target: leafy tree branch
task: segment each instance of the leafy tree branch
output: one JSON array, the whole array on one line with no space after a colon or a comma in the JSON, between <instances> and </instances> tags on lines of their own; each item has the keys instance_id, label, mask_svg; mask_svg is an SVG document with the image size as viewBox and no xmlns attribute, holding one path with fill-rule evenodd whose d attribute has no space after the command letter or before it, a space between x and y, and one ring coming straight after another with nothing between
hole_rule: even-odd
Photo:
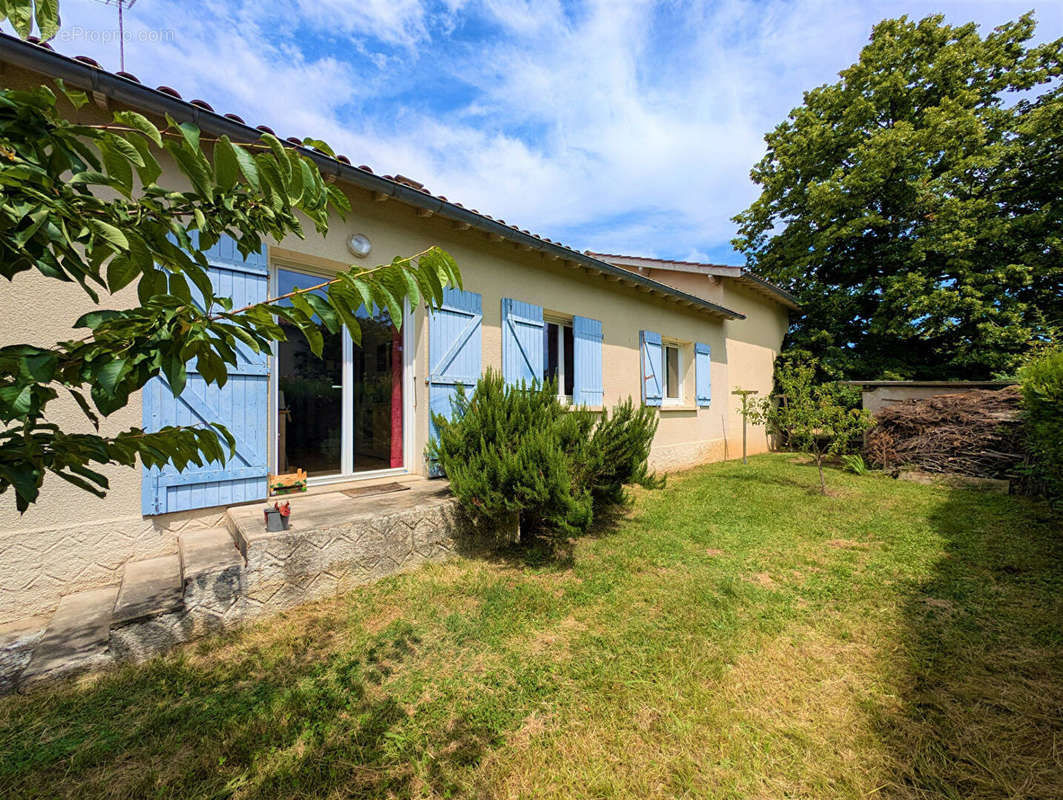
<instances>
[{"instance_id":1,"label":"leafy tree branch","mask_svg":"<svg viewBox=\"0 0 1063 800\"><path fill-rule=\"evenodd\" d=\"M0 274L10 281L27 272L79 286L94 305L137 302L125 308L95 308L73 323L87 334L51 345L16 344L0 348L0 494L12 487L21 512L36 500L48 472L100 496L109 488L106 478L89 464L201 465L225 461L234 451L234 439L219 422L147 432L134 428L112 435L100 434L101 419L123 407L151 378L162 376L176 396L184 389L191 368L209 384L225 385L240 346L261 354L286 338L284 321L296 327L319 357L323 346L322 326L333 333L345 328L360 343L359 308L386 310L396 325L402 325L403 302L439 305L447 285L461 286L460 273L451 256L436 247L369 269L353 266L320 284L238 308L214 288L205 252L227 235L244 257L261 251L265 240L305 235L304 224L324 235L332 215L342 217L351 207L342 190L325 179L313 161L266 132L253 143L203 137L196 126L167 118L159 124L132 110L116 111L108 123L68 120L86 105L86 95L56 82L56 91L43 85L30 91L0 89ZM35 20L42 33L53 32L59 14L55 2L6 2L0 11L25 36ZM48 411L59 398L72 398L95 433L62 430ZM165 163L188 185L183 191L160 185ZM333 156L324 141L305 139L303 145Z\"/></svg>"}]
</instances>

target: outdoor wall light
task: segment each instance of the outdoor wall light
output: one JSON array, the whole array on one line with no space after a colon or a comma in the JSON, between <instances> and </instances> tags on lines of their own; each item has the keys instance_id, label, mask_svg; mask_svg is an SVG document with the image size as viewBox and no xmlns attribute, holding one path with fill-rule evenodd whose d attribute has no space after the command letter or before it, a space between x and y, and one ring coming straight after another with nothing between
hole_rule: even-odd
<instances>
[{"instance_id":1,"label":"outdoor wall light","mask_svg":"<svg viewBox=\"0 0 1063 800\"><path fill-rule=\"evenodd\" d=\"M364 258L368 256L372 249L372 245L368 237L364 234L358 233L350 236L347 242L347 246L350 253L359 258Z\"/></svg>"}]
</instances>

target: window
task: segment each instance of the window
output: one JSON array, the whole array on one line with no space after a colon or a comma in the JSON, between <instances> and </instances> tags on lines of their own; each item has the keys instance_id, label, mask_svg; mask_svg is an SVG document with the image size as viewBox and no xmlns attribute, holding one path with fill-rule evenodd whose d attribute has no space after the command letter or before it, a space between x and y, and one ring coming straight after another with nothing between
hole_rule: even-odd
<instances>
[{"instance_id":1,"label":"window","mask_svg":"<svg viewBox=\"0 0 1063 800\"><path fill-rule=\"evenodd\" d=\"M677 405L682 399L681 351L679 345L665 344L664 349L663 368L665 393L664 402Z\"/></svg>"},{"instance_id":2,"label":"window","mask_svg":"<svg viewBox=\"0 0 1063 800\"><path fill-rule=\"evenodd\" d=\"M571 323L557 322L546 322L543 329L544 341L543 376L544 380L557 380L559 395L571 398L573 393L574 379L574 349L573 328Z\"/></svg>"}]
</instances>

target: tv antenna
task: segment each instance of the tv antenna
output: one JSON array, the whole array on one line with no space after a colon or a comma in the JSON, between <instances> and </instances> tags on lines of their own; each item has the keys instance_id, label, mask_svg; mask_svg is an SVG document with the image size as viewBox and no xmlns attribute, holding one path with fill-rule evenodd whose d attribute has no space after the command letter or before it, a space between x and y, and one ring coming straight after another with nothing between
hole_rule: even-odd
<instances>
[{"instance_id":1,"label":"tv antenna","mask_svg":"<svg viewBox=\"0 0 1063 800\"><path fill-rule=\"evenodd\" d=\"M120 58L120 67L121 71L125 71L124 53L124 10L134 7L137 0L95 0L105 5L113 6L117 7L118 26L119 30Z\"/></svg>"}]
</instances>

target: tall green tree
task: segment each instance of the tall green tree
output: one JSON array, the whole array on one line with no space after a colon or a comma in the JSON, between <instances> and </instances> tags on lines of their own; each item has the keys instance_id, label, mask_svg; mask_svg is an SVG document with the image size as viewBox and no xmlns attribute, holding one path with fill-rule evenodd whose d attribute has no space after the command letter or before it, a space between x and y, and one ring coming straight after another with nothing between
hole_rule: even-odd
<instances>
[{"instance_id":1,"label":"tall green tree","mask_svg":"<svg viewBox=\"0 0 1063 800\"><path fill-rule=\"evenodd\" d=\"M948 26L939 15L914 22L902 17L877 24L857 63L841 72L839 82L807 91L803 103L766 137L767 153L750 173L762 195L735 219L740 233L734 242L752 268L787 287L801 301L805 313L791 328L787 345L820 356L826 369L853 378L984 378L1013 371L1030 345L1057 337L1063 315L1063 39L1032 46L1036 23L1030 13L981 37L975 24Z\"/></svg>"},{"instance_id":2,"label":"tall green tree","mask_svg":"<svg viewBox=\"0 0 1063 800\"><path fill-rule=\"evenodd\" d=\"M34 502L48 473L100 496L108 489L107 478L90 464L185 465L227 460L234 440L221 424L101 433L101 419L119 409L154 376L163 375L176 396L183 390L190 364L208 383L225 384L239 342L259 353L285 337L282 319L301 329L314 353L320 355L323 342L319 322L335 333L344 325L359 342L358 307L385 309L401 325L403 300L439 305L446 284L460 285L460 273L449 255L435 247L372 269L353 266L329 281L240 309L213 289L203 251L230 235L244 255L261 250L264 240L304 235L305 222L324 235L332 215L342 215L350 206L341 190L325 180L312 159L267 134L247 143L203 136L196 126L167 118L159 124L131 110L116 111L110 120L97 124L69 119L87 98L59 83L30 91L0 90L0 275L10 281L27 272L80 286L96 309L78 318L72 338L52 345L16 344L0 348L0 494L13 488L20 511ZM56 0L3 0L0 11L25 36L35 20L42 34L54 33L59 18ZM72 398L84 413L85 424L72 430L56 424L54 409L58 400ZM159 160L171 164L170 178L180 176L189 188L177 191L159 184L164 172ZM302 145L332 156L326 143L308 138Z\"/></svg>"}]
</instances>

